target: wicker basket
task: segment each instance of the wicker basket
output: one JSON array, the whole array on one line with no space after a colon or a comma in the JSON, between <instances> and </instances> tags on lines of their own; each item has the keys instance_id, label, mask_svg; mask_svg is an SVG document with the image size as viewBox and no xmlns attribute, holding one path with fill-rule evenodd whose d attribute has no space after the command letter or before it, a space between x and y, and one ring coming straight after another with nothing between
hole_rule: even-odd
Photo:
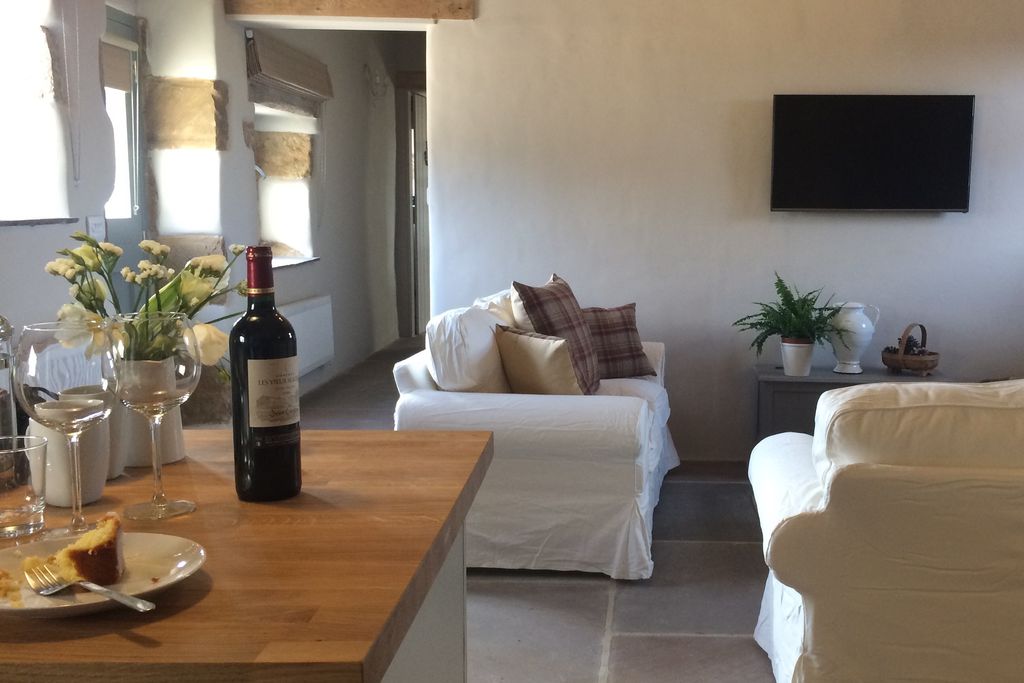
<instances>
[{"instance_id":1,"label":"wicker basket","mask_svg":"<svg viewBox=\"0 0 1024 683\"><path fill-rule=\"evenodd\" d=\"M939 353L929 351L920 355L906 355L906 344L912 330L916 327L920 328L922 348L927 348L927 332L925 326L919 323L911 323L905 329L900 339L900 344L898 352L882 351L882 361L891 373L898 374L904 370L919 376L927 376L937 367L939 360Z\"/></svg>"}]
</instances>

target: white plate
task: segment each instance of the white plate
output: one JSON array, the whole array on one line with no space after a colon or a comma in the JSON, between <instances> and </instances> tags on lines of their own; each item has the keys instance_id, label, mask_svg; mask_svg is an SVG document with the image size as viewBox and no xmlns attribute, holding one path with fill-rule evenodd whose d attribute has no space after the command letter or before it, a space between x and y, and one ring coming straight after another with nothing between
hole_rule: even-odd
<instances>
[{"instance_id":1,"label":"white plate","mask_svg":"<svg viewBox=\"0 0 1024 683\"><path fill-rule=\"evenodd\" d=\"M124 533L122 538L125 561L125 572L120 581L109 587L127 594L143 597L156 593L188 577L201 567L207 557L204 548L191 540L171 535L144 533ZM48 557L67 545L68 540L43 540L33 543L0 550L0 569L21 581L21 605L12 604L8 599L0 597L0 615L8 614L29 617L64 617L98 611L121 605L100 595L78 589L69 589L52 596L41 596L35 593L25 584L21 568L23 558L31 555Z\"/></svg>"}]
</instances>

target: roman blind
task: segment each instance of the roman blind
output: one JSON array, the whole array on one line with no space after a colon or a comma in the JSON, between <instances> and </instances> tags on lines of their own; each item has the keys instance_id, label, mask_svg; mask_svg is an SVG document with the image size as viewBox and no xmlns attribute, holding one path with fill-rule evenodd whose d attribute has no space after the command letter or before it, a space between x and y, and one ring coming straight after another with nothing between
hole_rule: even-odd
<instances>
[{"instance_id":1,"label":"roman blind","mask_svg":"<svg viewBox=\"0 0 1024 683\"><path fill-rule=\"evenodd\" d=\"M100 56L103 85L123 91L128 92L132 90L132 79L131 54L129 50L104 42L100 42Z\"/></svg>"},{"instance_id":2,"label":"roman blind","mask_svg":"<svg viewBox=\"0 0 1024 683\"><path fill-rule=\"evenodd\" d=\"M321 104L334 95L327 66L314 58L262 32L246 29L247 69L250 101L310 116L318 116Z\"/></svg>"}]
</instances>

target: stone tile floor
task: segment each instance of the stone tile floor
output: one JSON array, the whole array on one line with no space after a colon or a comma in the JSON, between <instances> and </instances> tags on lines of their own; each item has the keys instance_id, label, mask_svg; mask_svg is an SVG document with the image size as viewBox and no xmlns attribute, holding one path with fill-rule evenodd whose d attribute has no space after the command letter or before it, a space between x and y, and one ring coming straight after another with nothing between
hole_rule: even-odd
<instances>
[{"instance_id":1,"label":"stone tile floor","mask_svg":"<svg viewBox=\"0 0 1024 683\"><path fill-rule=\"evenodd\" d=\"M750 485L737 481L689 481L684 474L673 473L663 486L661 502L655 512L654 546L655 570L651 580L621 581L579 573L470 570L468 580L468 637L470 683L520 683L535 682L584 683L753 683L773 681L769 659L751 639L766 575Z\"/></svg>"},{"instance_id":2,"label":"stone tile floor","mask_svg":"<svg viewBox=\"0 0 1024 683\"><path fill-rule=\"evenodd\" d=\"M655 571L650 580L625 582L585 573L474 570L467 572L468 674L469 683L767 683L773 680L769 661L751 637L766 576L760 545L761 538L751 492L741 467L683 465L667 477L655 515L654 534ZM422 348L422 338L396 342L302 399L303 428L392 429L396 393L391 374L392 364Z\"/></svg>"}]
</instances>

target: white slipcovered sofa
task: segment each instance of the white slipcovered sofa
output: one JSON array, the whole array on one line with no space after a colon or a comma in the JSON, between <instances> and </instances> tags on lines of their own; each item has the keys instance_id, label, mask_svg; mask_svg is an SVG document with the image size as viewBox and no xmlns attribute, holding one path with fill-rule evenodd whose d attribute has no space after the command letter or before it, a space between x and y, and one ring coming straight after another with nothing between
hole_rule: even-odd
<instances>
[{"instance_id":1,"label":"white slipcovered sofa","mask_svg":"<svg viewBox=\"0 0 1024 683\"><path fill-rule=\"evenodd\" d=\"M764 555L770 571L754 638L769 653L777 681L1024 681L1024 464L1024 380L984 384L896 383L865 385L825 392L818 402L814 436L786 432L766 438L751 453L749 473L764 536Z\"/></svg>"},{"instance_id":2,"label":"white slipcovered sofa","mask_svg":"<svg viewBox=\"0 0 1024 683\"><path fill-rule=\"evenodd\" d=\"M446 334L428 334L428 349L394 365L394 376L400 394L395 413L395 430L485 430L494 432L494 457L465 525L467 566L477 567L596 571L621 579L650 578L654 566L651 553L653 514L665 473L680 462L666 425L670 409L664 385L664 344L644 341L643 349L657 374L651 377L602 380L596 395L552 395L503 393L500 363L493 333L494 325L514 320L507 291L477 301L473 307L446 312ZM489 387L484 391L441 390L437 378L449 386L464 384Z\"/></svg>"}]
</instances>

